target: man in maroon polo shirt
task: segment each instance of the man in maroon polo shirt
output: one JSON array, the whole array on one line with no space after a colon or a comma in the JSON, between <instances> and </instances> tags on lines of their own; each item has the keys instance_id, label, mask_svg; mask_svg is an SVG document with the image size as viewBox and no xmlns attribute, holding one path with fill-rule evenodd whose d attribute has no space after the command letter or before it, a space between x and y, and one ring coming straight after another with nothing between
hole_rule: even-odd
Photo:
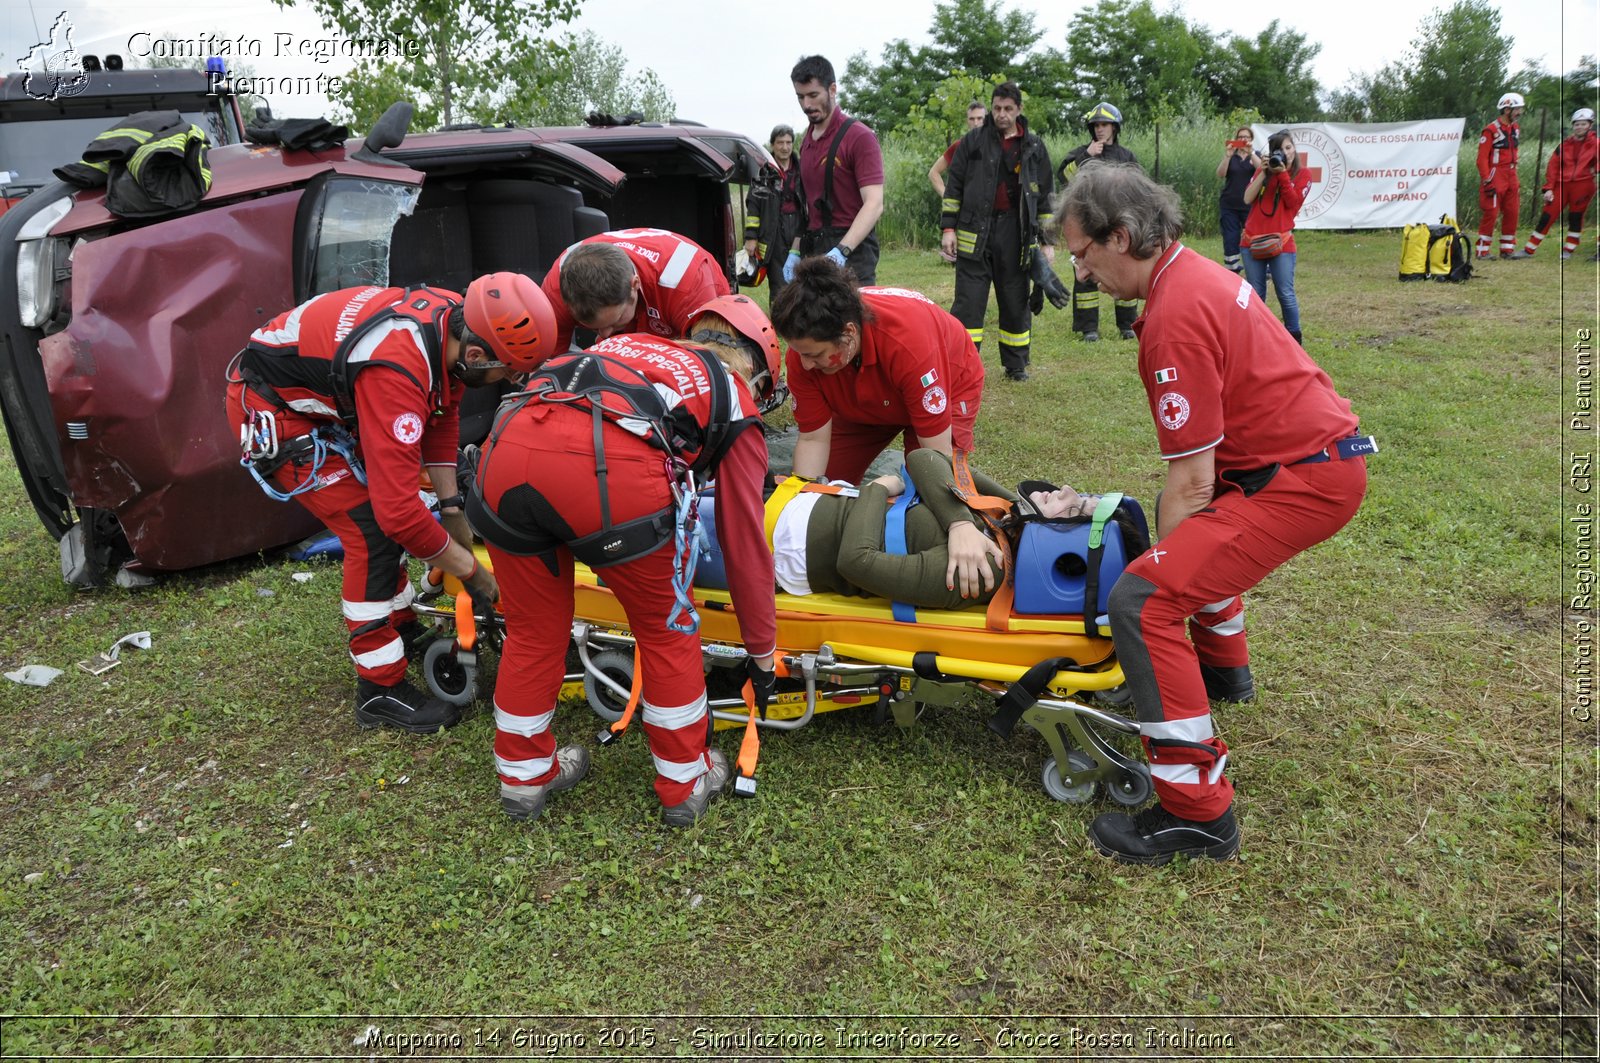
<instances>
[{"instance_id":1,"label":"man in maroon polo shirt","mask_svg":"<svg viewBox=\"0 0 1600 1063\"><path fill-rule=\"evenodd\" d=\"M825 57L815 55L802 58L790 72L797 99L809 123L798 146L802 203L807 215L806 225L792 247L783 268L784 281L792 280L795 265L801 257L824 255L854 273L863 284L874 284L879 250L874 228L883 210L884 168L880 145L872 131L837 107L838 88L832 64Z\"/></svg>"},{"instance_id":2,"label":"man in maroon polo shirt","mask_svg":"<svg viewBox=\"0 0 1600 1063\"><path fill-rule=\"evenodd\" d=\"M1098 164L1077 174L1056 212L1079 279L1122 299L1145 299L1145 313L1133 324L1139 340L1138 369L1146 390L1167 479L1157 504L1157 543L1129 565L1111 592L1108 611L1118 658L1128 678L1159 803L1135 815L1103 813L1088 828L1097 851L1126 863L1164 864L1179 854L1225 860L1238 852L1232 783L1223 775L1228 748L1214 733L1208 700L1241 701L1253 697L1240 596L1288 559L1335 534L1353 517L1366 491L1365 455L1377 452L1346 401L1243 279L1183 246L1177 195L1130 165Z\"/></svg>"}]
</instances>

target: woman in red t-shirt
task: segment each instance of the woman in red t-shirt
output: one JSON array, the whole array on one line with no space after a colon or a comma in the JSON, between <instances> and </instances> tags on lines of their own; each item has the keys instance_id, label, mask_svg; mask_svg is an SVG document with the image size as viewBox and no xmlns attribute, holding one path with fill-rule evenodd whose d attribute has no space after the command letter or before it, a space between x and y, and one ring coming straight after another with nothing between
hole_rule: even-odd
<instances>
[{"instance_id":1,"label":"woman in red t-shirt","mask_svg":"<svg viewBox=\"0 0 1600 1063\"><path fill-rule=\"evenodd\" d=\"M1268 154L1254 156L1256 172L1244 191L1244 201L1252 206L1241 239L1245 276L1258 295L1265 301L1267 275L1271 275L1280 306L1284 326L1297 342L1303 342L1295 283L1296 246L1293 235L1297 214L1303 203L1311 181L1310 173L1302 171L1299 154L1288 130L1281 130L1268 138ZM1273 257L1259 258L1249 249L1256 239L1281 233L1281 251Z\"/></svg>"}]
</instances>

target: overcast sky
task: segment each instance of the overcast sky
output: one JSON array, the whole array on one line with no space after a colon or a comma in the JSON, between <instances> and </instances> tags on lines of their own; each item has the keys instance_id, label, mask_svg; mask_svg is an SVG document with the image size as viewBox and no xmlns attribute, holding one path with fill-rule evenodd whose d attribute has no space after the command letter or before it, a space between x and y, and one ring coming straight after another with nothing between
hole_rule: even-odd
<instances>
[{"instance_id":1,"label":"overcast sky","mask_svg":"<svg viewBox=\"0 0 1600 1063\"><path fill-rule=\"evenodd\" d=\"M786 76L798 56L816 51L829 57L841 73L850 55L863 50L876 61L886 41L901 37L924 44L932 5L924 0L808 0L802 3L701 0L691 4L644 0L582 0L582 15L575 24L622 48L636 68L652 68L674 94L680 116L762 137L778 121L796 125L803 121ZM0 28L0 62L9 73L65 8L73 24L79 52L121 52L132 61L130 39L139 34L193 38L208 34L250 37L260 42L262 57L248 60L261 75L290 76L342 73L349 61L323 65L292 53L329 36L308 9L283 11L267 0L3 0ZM1282 6L1231 0L1191 0L1178 6L1185 18L1216 31L1254 37L1272 18L1323 46L1313 69L1324 90L1343 86L1355 72L1371 72L1400 57L1426 14L1449 0L1319 0ZM1575 66L1580 56L1600 51L1600 5L1594 0L1502 0L1502 32L1514 37L1512 70L1531 58L1558 72ZM1092 7L1096 0L1016 0L1002 7L1032 10L1048 45L1062 48L1075 13ZM318 96L269 96L279 116L322 114L325 101ZM1471 121L1491 115L1494 101L1485 99L1481 114L1465 116ZM1160 11L1175 6L1156 0Z\"/></svg>"}]
</instances>

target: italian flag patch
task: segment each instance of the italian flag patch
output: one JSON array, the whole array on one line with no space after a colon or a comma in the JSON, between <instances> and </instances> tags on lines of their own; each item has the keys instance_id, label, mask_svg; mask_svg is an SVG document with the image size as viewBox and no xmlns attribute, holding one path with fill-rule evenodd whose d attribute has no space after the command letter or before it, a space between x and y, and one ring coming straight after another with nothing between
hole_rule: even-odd
<instances>
[{"instance_id":1,"label":"italian flag patch","mask_svg":"<svg viewBox=\"0 0 1600 1063\"><path fill-rule=\"evenodd\" d=\"M1178 378L1177 369L1169 367L1157 371L1154 376L1156 384L1165 384L1173 382Z\"/></svg>"},{"instance_id":2,"label":"italian flag patch","mask_svg":"<svg viewBox=\"0 0 1600 1063\"><path fill-rule=\"evenodd\" d=\"M937 380L937 370L931 370L920 378L920 386L927 388L933 385Z\"/></svg>"}]
</instances>

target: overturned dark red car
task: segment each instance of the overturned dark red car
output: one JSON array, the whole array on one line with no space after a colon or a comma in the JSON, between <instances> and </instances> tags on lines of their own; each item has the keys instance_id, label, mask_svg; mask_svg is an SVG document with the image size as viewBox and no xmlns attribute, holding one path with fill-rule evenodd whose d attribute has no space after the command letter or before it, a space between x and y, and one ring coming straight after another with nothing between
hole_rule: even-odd
<instances>
[{"instance_id":1,"label":"overturned dark red car","mask_svg":"<svg viewBox=\"0 0 1600 1063\"><path fill-rule=\"evenodd\" d=\"M350 286L428 283L459 291L481 273L514 269L540 279L565 247L599 231L646 226L682 232L720 258L733 281L738 201L728 184L754 181L766 157L763 149L744 136L686 124L525 129L487 128L405 136L402 120L379 124L368 138L317 151L245 144L211 150L212 185L197 209L151 221L119 218L106 209L103 193L53 183L33 192L0 219L0 404L13 452L35 511L62 548L63 577L90 586L125 564L146 571L183 570L293 542L319 527L303 509L268 500L243 471L221 401L224 369L254 328L316 293ZM463 438L486 434L494 397L487 395L463 410Z\"/></svg>"}]
</instances>

